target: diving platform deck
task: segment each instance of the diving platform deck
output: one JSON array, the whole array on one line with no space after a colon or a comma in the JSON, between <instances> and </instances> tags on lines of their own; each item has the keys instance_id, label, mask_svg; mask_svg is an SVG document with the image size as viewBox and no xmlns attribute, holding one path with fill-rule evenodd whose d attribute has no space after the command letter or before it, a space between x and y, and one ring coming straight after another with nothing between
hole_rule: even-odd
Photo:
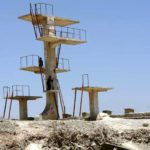
<instances>
[{"instance_id":1,"label":"diving platform deck","mask_svg":"<svg viewBox=\"0 0 150 150\"><path fill-rule=\"evenodd\" d=\"M56 43L60 44L59 43L63 44L72 45L82 44L88 42L85 40L83 40L72 38L63 37L62 35L62 37L53 35L43 35L45 36L38 37L37 40L49 42Z\"/></svg>"},{"instance_id":2,"label":"diving platform deck","mask_svg":"<svg viewBox=\"0 0 150 150\"><path fill-rule=\"evenodd\" d=\"M37 66L30 66L28 67L24 67L19 69L22 70L35 73L35 74L39 74L43 73L41 74L45 73L45 68L40 68ZM69 72L70 70L71 69L67 69L57 68L56 70L56 74L57 73Z\"/></svg>"},{"instance_id":3,"label":"diving platform deck","mask_svg":"<svg viewBox=\"0 0 150 150\"><path fill-rule=\"evenodd\" d=\"M74 24L80 23L79 21L68 19L60 17L54 16L42 15L44 14L40 15L42 14L35 15L34 14L33 19L30 14L25 15L21 16L18 18L26 21L33 22L34 25L37 25L37 22L35 21L34 23L33 20L39 20L38 21L39 24L44 24L46 23L48 18L50 19L54 19L54 21L55 22L51 23L51 25L56 26L62 26L60 27L68 26Z\"/></svg>"},{"instance_id":4,"label":"diving platform deck","mask_svg":"<svg viewBox=\"0 0 150 150\"><path fill-rule=\"evenodd\" d=\"M75 90L82 91L90 92L94 91L95 92L106 92L113 89L113 88L97 87L93 87L89 86L91 87L76 87L71 90Z\"/></svg>"},{"instance_id":5,"label":"diving platform deck","mask_svg":"<svg viewBox=\"0 0 150 150\"><path fill-rule=\"evenodd\" d=\"M16 100L20 100L18 101L23 100L27 100L25 101L31 100L35 100L43 97L39 96L11 96L7 98L9 99Z\"/></svg>"}]
</instances>

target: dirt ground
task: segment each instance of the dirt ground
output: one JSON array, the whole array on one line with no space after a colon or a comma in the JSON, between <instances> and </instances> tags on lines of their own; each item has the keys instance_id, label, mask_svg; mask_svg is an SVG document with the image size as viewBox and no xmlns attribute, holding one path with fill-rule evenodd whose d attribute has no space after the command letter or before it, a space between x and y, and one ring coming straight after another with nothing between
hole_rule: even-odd
<instances>
[{"instance_id":1,"label":"dirt ground","mask_svg":"<svg viewBox=\"0 0 150 150\"><path fill-rule=\"evenodd\" d=\"M5 150L9 149L14 150L73 150L100 150L103 143L105 142L120 145L127 147L132 150L150 150L150 120L144 120L118 119L106 118L106 119L95 121L71 120L49 121L51 120L45 121L16 121L0 120L0 150ZM143 123L147 125L143 127Z\"/></svg>"}]
</instances>

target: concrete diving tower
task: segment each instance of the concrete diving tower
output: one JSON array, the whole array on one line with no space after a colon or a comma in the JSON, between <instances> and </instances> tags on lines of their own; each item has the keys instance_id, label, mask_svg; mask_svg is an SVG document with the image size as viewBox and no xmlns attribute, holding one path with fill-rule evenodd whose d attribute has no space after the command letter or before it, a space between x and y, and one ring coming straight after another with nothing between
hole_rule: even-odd
<instances>
[{"instance_id":1,"label":"concrete diving tower","mask_svg":"<svg viewBox=\"0 0 150 150\"><path fill-rule=\"evenodd\" d=\"M44 45L44 56L45 66L42 70L45 74L46 95L46 104L45 108L41 114L39 115L44 119L51 119L56 120L54 119L59 119L58 102L58 92L49 92L52 90L52 91L56 91L58 90L57 67L57 57L58 59L56 52L56 47L62 44L71 45L75 45L79 44L86 43L86 31L82 29L71 28L67 26L74 24L79 23L79 21L77 21L60 17L54 16L53 7L53 5L49 4L41 3L38 3L34 4L30 4L30 12L18 18L32 23L35 35L35 38L38 40L43 41ZM53 79L53 89L48 88L47 82L49 78ZM27 69L33 72L38 73L39 71L36 67L29 68Z\"/></svg>"},{"instance_id":2,"label":"concrete diving tower","mask_svg":"<svg viewBox=\"0 0 150 150\"><path fill-rule=\"evenodd\" d=\"M18 100L19 102L19 116L20 120L27 120L28 118L28 109L27 102L33 100L31 101L35 100L34 101L40 98L43 98L40 96L30 96L30 87L27 85L13 85L11 91L12 91L11 93L13 94L10 94L10 90L9 92L7 91L8 87L3 94L4 94L4 99L7 99L5 100L10 99L11 101L15 100Z\"/></svg>"},{"instance_id":3,"label":"concrete diving tower","mask_svg":"<svg viewBox=\"0 0 150 150\"><path fill-rule=\"evenodd\" d=\"M112 90L112 88L96 87L89 86L85 87L76 87L72 89L75 90L75 94L77 91L86 92L88 92L89 96L89 100L90 114L90 118L91 120L95 120L97 116L97 115L99 112L99 106L98 93L102 92L106 92L110 90Z\"/></svg>"}]
</instances>

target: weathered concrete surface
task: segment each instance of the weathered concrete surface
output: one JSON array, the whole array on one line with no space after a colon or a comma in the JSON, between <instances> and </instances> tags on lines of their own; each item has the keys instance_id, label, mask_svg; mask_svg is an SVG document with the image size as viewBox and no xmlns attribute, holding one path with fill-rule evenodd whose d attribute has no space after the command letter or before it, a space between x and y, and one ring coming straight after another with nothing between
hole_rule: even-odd
<instances>
[{"instance_id":1,"label":"weathered concrete surface","mask_svg":"<svg viewBox=\"0 0 150 150\"><path fill-rule=\"evenodd\" d=\"M28 116L27 102L27 100L23 99L19 101L19 110L20 116L20 120L27 120Z\"/></svg>"},{"instance_id":2,"label":"weathered concrete surface","mask_svg":"<svg viewBox=\"0 0 150 150\"><path fill-rule=\"evenodd\" d=\"M79 120L54 121L8 121L0 120L0 150L12 149L15 150L45 150L70 150L77 149L84 150L88 149L99 150L101 149L101 145L105 142L127 146L135 150L146 150L150 149L150 124L150 120L138 120L116 119L109 118L98 121L91 122ZM143 127L143 123L147 123L149 126L147 127Z\"/></svg>"}]
</instances>

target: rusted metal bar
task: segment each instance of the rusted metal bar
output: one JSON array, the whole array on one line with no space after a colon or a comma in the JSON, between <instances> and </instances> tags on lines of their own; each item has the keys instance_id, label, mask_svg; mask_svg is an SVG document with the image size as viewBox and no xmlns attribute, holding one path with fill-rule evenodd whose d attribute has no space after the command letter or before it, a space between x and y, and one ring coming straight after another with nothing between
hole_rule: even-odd
<instances>
[{"instance_id":1,"label":"rusted metal bar","mask_svg":"<svg viewBox=\"0 0 150 150\"><path fill-rule=\"evenodd\" d=\"M34 17L32 5L30 2L30 13L32 21L32 24L33 26L36 39L37 39L38 35L37 34L35 25L33 24L35 24L34 20L35 22Z\"/></svg>"},{"instance_id":2,"label":"rusted metal bar","mask_svg":"<svg viewBox=\"0 0 150 150\"><path fill-rule=\"evenodd\" d=\"M40 37L43 36L40 26L38 18L38 15L37 4L35 4L35 17L37 25L39 31ZM41 11L41 4L40 6L40 11ZM41 13L41 12L40 12L40 13Z\"/></svg>"},{"instance_id":3,"label":"rusted metal bar","mask_svg":"<svg viewBox=\"0 0 150 150\"><path fill-rule=\"evenodd\" d=\"M75 89L74 101L73 114L73 118L75 115L76 104L76 100L77 90Z\"/></svg>"},{"instance_id":4,"label":"rusted metal bar","mask_svg":"<svg viewBox=\"0 0 150 150\"><path fill-rule=\"evenodd\" d=\"M10 119L11 112L12 106L13 93L13 91L11 97L10 101L10 105L9 110L8 119Z\"/></svg>"},{"instance_id":5,"label":"rusted metal bar","mask_svg":"<svg viewBox=\"0 0 150 150\"><path fill-rule=\"evenodd\" d=\"M82 111L82 107L83 95L83 90L84 86L82 86L81 95L80 104L79 117L81 116Z\"/></svg>"},{"instance_id":6,"label":"rusted metal bar","mask_svg":"<svg viewBox=\"0 0 150 150\"><path fill-rule=\"evenodd\" d=\"M5 117L6 110L7 106L8 96L8 92L7 90L7 95L6 96L4 109L3 116L3 120Z\"/></svg>"}]
</instances>

